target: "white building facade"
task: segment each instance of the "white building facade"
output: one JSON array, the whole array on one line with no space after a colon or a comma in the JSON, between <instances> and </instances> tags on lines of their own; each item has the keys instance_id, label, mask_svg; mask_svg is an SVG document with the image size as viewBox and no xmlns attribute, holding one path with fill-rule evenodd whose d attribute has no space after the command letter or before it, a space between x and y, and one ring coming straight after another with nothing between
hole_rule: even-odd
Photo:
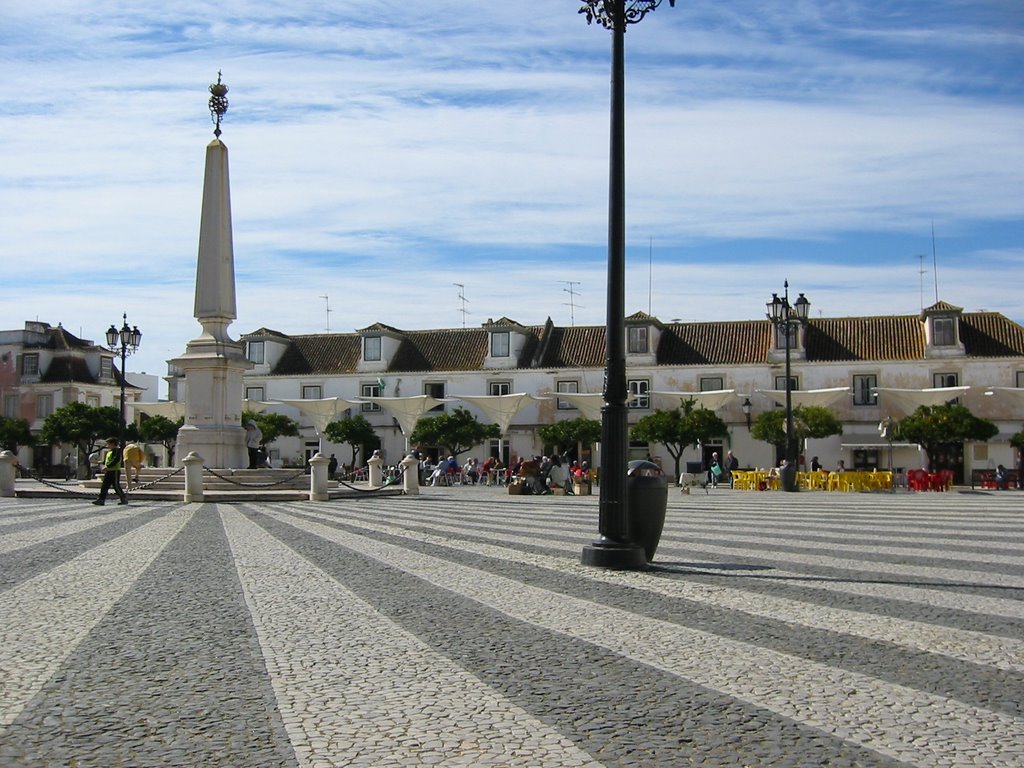
<instances>
[{"instance_id":1,"label":"white building facade","mask_svg":"<svg viewBox=\"0 0 1024 768\"><path fill-rule=\"evenodd\" d=\"M505 317L474 328L405 331L379 323L353 333L329 333L291 336L265 327L241 337L254 368L243 376L246 400L430 396L454 399L437 410L465 407L486 422L485 413L457 397L526 393L542 399L531 401L517 414L500 443L503 461L546 452L536 430L542 425L582 415L576 406L558 394L600 393L604 382L604 327L525 326ZM1017 465L1009 437L1024 428L1019 398L1002 396L1005 390L1024 389L1024 327L997 313L965 311L942 301L916 315L812 319L790 338L792 383L794 392L846 388L830 406L843 424L843 435L808 442L803 451L806 463L815 455L828 468L843 460L847 468L921 467L928 461L917 446L882 440L878 424L887 416L902 416L887 399L885 389L923 390L950 387L970 387L958 395L975 415L995 421L1001 432L989 443L967 444L962 455L942 457L963 482L972 470ZM743 467L769 467L778 462L774 447L751 437L745 403L751 420L765 409L779 407L769 391L785 390L785 338L766 320L705 323L664 323L642 312L627 318L627 379L631 395L630 424L657 409L678 408L680 397L662 393L734 390L716 410L729 427L728 439L688 451L683 460L705 463L711 451L733 450ZM293 407L280 404L269 409L291 416L303 425L301 438L281 438L269 448L276 464L301 465L318 449L347 463L351 449L321 440L309 420ZM388 462L397 462L406 449L406 438L392 414L374 404L362 402L348 412L363 415L375 428ZM632 444L630 458L650 455L668 468L673 463L662 445ZM499 440L472 450L477 458L498 454ZM436 457L436 446L415 446ZM179 380L169 377L172 399Z\"/></svg>"}]
</instances>

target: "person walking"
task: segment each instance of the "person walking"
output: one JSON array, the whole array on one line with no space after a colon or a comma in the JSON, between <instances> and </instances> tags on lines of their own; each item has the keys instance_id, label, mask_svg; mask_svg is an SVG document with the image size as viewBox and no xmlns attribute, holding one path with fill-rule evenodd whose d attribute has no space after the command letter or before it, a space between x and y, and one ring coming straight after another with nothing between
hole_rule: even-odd
<instances>
[{"instance_id":1,"label":"person walking","mask_svg":"<svg viewBox=\"0 0 1024 768\"><path fill-rule=\"evenodd\" d=\"M128 499L119 482L120 471L122 466L122 452L116 438L111 437L106 440L106 453L103 460L103 478L98 498L91 503L95 505L104 505L109 491L112 487L120 499L119 504L124 505L128 504Z\"/></svg>"},{"instance_id":2,"label":"person walking","mask_svg":"<svg viewBox=\"0 0 1024 768\"><path fill-rule=\"evenodd\" d=\"M261 444L263 436L261 431L254 420L249 420L246 425L246 445L248 453L249 463L249 469L253 469L260 468L263 463L260 453Z\"/></svg>"}]
</instances>

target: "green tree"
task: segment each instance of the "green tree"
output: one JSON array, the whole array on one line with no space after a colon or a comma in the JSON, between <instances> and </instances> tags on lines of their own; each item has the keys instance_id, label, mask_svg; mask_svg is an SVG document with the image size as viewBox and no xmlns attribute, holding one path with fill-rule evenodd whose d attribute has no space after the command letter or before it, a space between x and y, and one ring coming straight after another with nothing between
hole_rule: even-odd
<instances>
[{"instance_id":1,"label":"green tree","mask_svg":"<svg viewBox=\"0 0 1024 768\"><path fill-rule=\"evenodd\" d=\"M551 424L542 425L538 429L538 434L545 445L550 445L563 451L575 446L591 446L600 441L601 433L601 423L596 420L580 417L573 419L557 421Z\"/></svg>"},{"instance_id":2,"label":"green tree","mask_svg":"<svg viewBox=\"0 0 1024 768\"><path fill-rule=\"evenodd\" d=\"M686 448L729 435L727 425L714 411L703 408L695 408L693 402L686 402L679 408L670 411L658 410L640 419L629 432L632 439L650 443L658 443L664 445L674 460L675 468L675 477L679 477L681 455Z\"/></svg>"},{"instance_id":3,"label":"green tree","mask_svg":"<svg viewBox=\"0 0 1024 768\"><path fill-rule=\"evenodd\" d=\"M262 434L261 444L266 445L275 441L278 437L285 436L295 437L299 436L299 423L290 417L281 414L269 413L258 413L246 410L242 416L242 424L247 424L249 420L255 421Z\"/></svg>"},{"instance_id":4,"label":"green tree","mask_svg":"<svg viewBox=\"0 0 1024 768\"><path fill-rule=\"evenodd\" d=\"M954 446L959 445L966 441L975 441L984 442L998 434L998 427L991 421L974 416L968 408L960 404L947 404L933 406L920 406L911 414L898 422L897 433L905 440L919 444L929 457L929 466L932 471L937 470L936 461L937 456Z\"/></svg>"},{"instance_id":5,"label":"green tree","mask_svg":"<svg viewBox=\"0 0 1024 768\"><path fill-rule=\"evenodd\" d=\"M31 432L30 425L27 419L0 417L0 449L10 451L16 454L20 446L34 445L35 439Z\"/></svg>"},{"instance_id":6,"label":"green tree","mask_svg":"<svg viewBox=\"0 0 1024 768\"><path fill-rule=\"evenodd\" d=\"M495 424L483 424L465 408L459 407L449 413L444 413L438 416L421 418L409 438L410 443L444 447L449 454L456 457L487 439L496 439L500 437L499 427Z\"/></svg>"},{"instance_id":7,"label":"green tree","mask_svg":"<svg viewBox=\"0 0 1024 768\"><path fill-rule=\"evenodd\" d=\"M821 406L798 406L793 409L794 429L798 450L802 452L805 439L810 438L818 439L842 433L842 423L829 408ZM781 449L785 448L786 438L786 417L784 408L772 408L758 415L752 424L751 431L752 437L769 443Z\"/></svg>"},{"instance_id":8,"label":"green tree","mask_svg":"<svg viewBox=\"0 0 1024 768\"><path fill-rule=\"evenodd\" d=\"M329 423L324 431L324 435L333 443L346 443L351 446L352 457L350 466L355 467L358 453L361 449L365 453L380 447L380 440L371 424L361 415L357 415L339 420Z\"/></svg>"},{"instance_id":9,"label":"green tree","mask_svg":"<svg viewBox=\"0 0 1024 768\"><path fill-rule=\"evenodd\" d=\"M167 450L168 464L173 466L174 460L174 454L178 432L185 422L183 417L173 421L161 415L153 415L142 419L138 429L141 441L160 444Z\"/></svg>"},{"instance_id":10,"label":"green tree","mask_svg":"<svg viewBox=\"0 0 1024 768\"><path fill-rule=\"evenodd\" d=\"M46 444L53 445L68 443L74 445L78 452L79 466L88 465L88 457L102 446L104 440L119 433L120 421L119 409L111 406L95 407L78 402L72 402L55 410L45 419L38 439Z\"/></svg>"}]
</instances>

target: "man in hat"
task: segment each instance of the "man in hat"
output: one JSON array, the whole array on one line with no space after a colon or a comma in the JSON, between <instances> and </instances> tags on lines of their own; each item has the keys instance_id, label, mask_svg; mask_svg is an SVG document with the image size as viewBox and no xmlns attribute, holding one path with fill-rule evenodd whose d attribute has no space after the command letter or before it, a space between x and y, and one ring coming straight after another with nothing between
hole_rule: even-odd
<instances>
[{"instance_id":1,"label":"man in hat","mask_svg":"<svg viewBox=\"0 0 1024 768\"><path fill-rule=\"evenodd\" d=\"M119 446L117 438L110 437L105 441L106 451L103 461L103 477L99 497L91 503L95 505L104 505L109 490L113 488L119 497L121 505L126 505L128 500L119 482L119 477L122 464L122 452Z\"/></svg>"}]
</instances>

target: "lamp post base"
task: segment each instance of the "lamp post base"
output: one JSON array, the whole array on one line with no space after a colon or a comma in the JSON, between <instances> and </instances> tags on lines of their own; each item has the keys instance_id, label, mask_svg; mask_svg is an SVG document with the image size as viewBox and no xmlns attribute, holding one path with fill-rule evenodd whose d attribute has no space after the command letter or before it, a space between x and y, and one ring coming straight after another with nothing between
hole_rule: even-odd
<instances>
[{"instance_id":1,"label":"lamp post base","mask_svg":"<svg viewBox=\"0 0 1024 768\"><path fill-rule=\"evenodd\" d=\"M647 567L647 560L644 548L638 545L611 541L606 539L601 539L583 548L581 563L587 565L618 570L639 570Z\"/></svg>"},{"instance_id":2,"label":"lamp post base","mask_svg":"<svg viewBox=\"0 0 1024 768\"><path fill-rule=\"evenodd\" d=\"M797 474L797 468L795 462L788 464L780 470L780 478L783 491L790 492L798 492L799 488Z\"/></svg>"}]
</instances>

